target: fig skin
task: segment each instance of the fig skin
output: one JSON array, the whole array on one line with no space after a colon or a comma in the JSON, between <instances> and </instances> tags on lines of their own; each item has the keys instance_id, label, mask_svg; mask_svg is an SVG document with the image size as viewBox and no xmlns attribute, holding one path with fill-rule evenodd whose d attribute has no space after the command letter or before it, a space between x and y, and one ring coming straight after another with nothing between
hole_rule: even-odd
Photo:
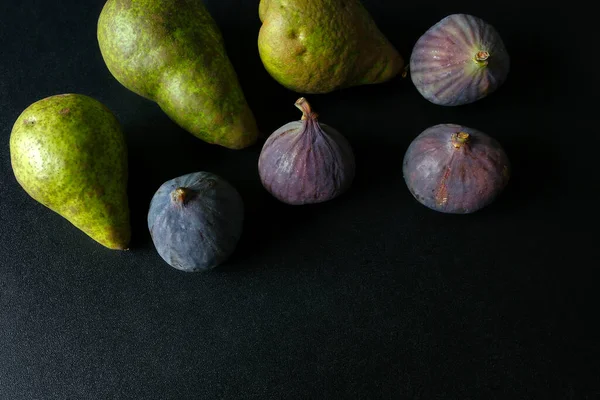
<instances>
[{"instance_id":1,"label":"fig skin","mask_svg":"<svg viewBox=\"0 0 600 400\"><path fill-rule=\"evenodd\" d=\"M497 140L479 130L455 124L439 124L426 129L412 141L405 154L403 162L403 175L408 188L417 201L429 208L440 212L454 214L468 214L479 210L493 202L506 186L510 178L511 168L509 160L504 150Z\"/></svg>"},{"instance_id":2,"label":"fig skin","mask_svg":"<svg viewBox=\"0 0 600 400\"><path fill-rule=\"evenodd\" d=\"M301 121L291 122L281 127L269 136L262 148L258 164L260 179L266 190L281 202L292 205L314 204L332 200L347 191L352 184L355 174L355 158L351 146L345 137L332 127L318 122L318 114L312 111L308 102L302 97L294 103L303 113Z\"/></svg>"},{"instance_id":3,"label":"fig skin","mask_svg":"<svg viewBox=\"0 0 600 400\"><path fill-rule=\"evenodd\" d=\"M424 98L435 104L445 106L457 106L472 103L485 97L494 92L506 81L510 68L510 58L501 37L495 28L480 18L466 14L453 14L444 18L426 31L417 41L411 53L409 68L413 84Z\"/></svg>"},{"instance_id":4,"label":"fig skin","mask_svg":"<svg viewBox=\"0 0 600 400\"><path fill-rule=\"evenodd\" d=\"M195 272L211 270L226 261L234 251L241 236L243 228L244 212L243 200L236 189L221 177L208 172L196 172L172 179L162 184L152 198L147 219L149 230L156 249L165 262L176 269L187 272Z\"/></svg>"}]
</instances>

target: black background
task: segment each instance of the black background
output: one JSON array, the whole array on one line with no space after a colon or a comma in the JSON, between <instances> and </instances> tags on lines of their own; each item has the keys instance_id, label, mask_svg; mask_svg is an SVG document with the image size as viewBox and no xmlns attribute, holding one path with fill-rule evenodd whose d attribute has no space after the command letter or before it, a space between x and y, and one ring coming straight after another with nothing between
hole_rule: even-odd
<instances>
[{"instance_id":1,"label":"black background","mask_svg":"<svg viewBox=\"0 0 600 400\"><path fill-rule=\"evenodd\" d=\"M496 93L477 103L456 108L439 107L422 99L408 78L308 97L323 121L344 133L356 151L358 173L352 188L345 196L318 206L290 207L277 202L259 185L256 163L262 142L239 152L207 145L176 126L154 104L126 90L110 75L102 60L96 41L96 22L104 1L27 0L0 2L0 170L0 399L399 399L600 399L597 281L593 271L599 265L591 234L597 230L598 189L597 130L591 128L596 87L594 21L582 8L527 7L524 2L444 1L429 2L363 1L381 29L408 60L412 45L427 28L451 12L466 12L484 18L498 29L513 60L508 80ZM13 122L28 105L46 96L67 92L87 94L106 104L122 122L129 146L133 240L130 252L109 251L30 198L17 183L11 170L8 141ZM168 179L200 169L218 173L238 187L247 207L244 236L230 262L206 274L182 274L163 262L154 249L145 222L149 201L159 185ZM514 166L512 182L494 204L472 215L452 216L430 211L413 200L401 176L402 157L410 141L429 125L450 122L484 130L503 144ZM264 71L255 45L260 25L257 0L204 1L223 32L228 53L264 135L301 116L293 104L300 95L282 88Z\"/></svg>"}]
</instances>

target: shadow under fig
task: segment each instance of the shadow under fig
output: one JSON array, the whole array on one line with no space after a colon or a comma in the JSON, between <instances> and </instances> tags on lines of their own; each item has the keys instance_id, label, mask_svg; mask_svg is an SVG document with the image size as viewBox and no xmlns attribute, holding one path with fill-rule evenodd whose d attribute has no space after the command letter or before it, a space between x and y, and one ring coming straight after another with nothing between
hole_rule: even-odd
<instances>
[{"instance_id":1,"label":"shadow under fig","mask_svg":"<svg viewBox=\"0 0 600 400\"><path fill-rule=\"evenodd\" d=\"M505 83L497 92L475 105L498 111L496 115L506 115L511 122L513 132L506 137L497 132L497 137L506 151L512 166L511 179L505 190L488 209L492 212L505 210L525 209L537 202L540 205L545 206L558 200L565 182L561 172L561 151L556 140L560 129L558 121L552 121L552 114L559 115L562 110L561 97L568 87L565 81L561 81L562 61L554 56L557 51L552 48L538 36L508 35L505 41L511 57L511 70Z\"/></svg>"},{"instance_id":2,"label":"shadow under fig","mask_svg":"<svg viewBox=\"0 0 600 400\"><path fill-rule=\"evenodd\" d=\"M388 191L391 193L400 190L407 190L403 177L402 164L405 151L412 138L408 136L403 140L407 143L395 143L383 144L376 141L362 140L357 142L355 148L355 155L357 162L357 170L355 179L353 185L353 190L358 191L370 196L382 192Z\"/></svg>"},{"instance_id":3,"label":"shadow under fig","mask_svg":"<svg viewBox=\"0 0 600 400\"><path fill-rule=\"evenodd\" d=\"M225 272L236 272L250 270L258 266L252 262L262 254L267 254L273 248L293 242L303 235L310 234L306 229L314 219L327 212L331 207L335 207L335 201L344 201L340 198L328 202L319 204L296 206L286 204L277 200L261 186L259 188L254 188L251 192L247 191L245 195L246 210L243 233L234 253L219 269ZM264 269L264 259L259 267Z\"/></svg>"},{"instance_id":4,"label":"shadow under fig","mask_svg":"<svg viewBox=\"0 0 600 400\"><path fill-rule=\"evenodd\" d=\"M246 208L244 231L236 250L227 263L223 264L220 270L227 272L253 269L253 260L263 254L271 253L269 249L281 246L287 246L312 234L311 228L319 229L323 227L314 221L330 213L342 212L350 216L361 216L360 207L371 207L377 202L381 202L385 208L393 204L393 208L402 209L414 202L404 182L402 175L402 158L404 146L400 145L384 146L366 138L355 146L355 155L357 162L357 171L352 185L347 192L336 198L324 203L296 206L285 204L276 199L261 186L258 175L255 182L240 189L245 202ZM265 268L263 259L260 268Z\"/></svg>"},{"instance_id":5,"label":"shadow under fig","mask_svg":"<svg viewBox=\"0 0 600 400\"><path fill-rule=\"evenodd\" d=\"M129 153L129 176L128 189L132 231L131 250L149 245L151 240L147 225L147 215L151 199L160 186L166 181L188 173L205 170L212 171L211 164L226 153L227 149L208 144L197 138L179 127L158 109L150 118L141 123L125 128L129 141L128 145Z\"/></svg>"},{"instance_id":6,"label":"shadow under fig","mask_svg":"<svg viewBox=\"0 0 600 400\"><path fill-rule=\"evenodd\" d=\"M555 148L551 142L541 140L536 137L514 137L502 143L511 161L511 176L508 184L505 189L492 204L479 212L484 213L497 213L523 211L535 209L540 210L556 206L562 195L562 188L564 181L560 167L561 159L560 150Z\"/></svg>"},{"instance_id":7,"label":"shadow under fig","mask_svg":"<svg viewBox=\"0 0 600 400\"><path fill-rule=\"evenodd\" d=\"M511 61L510 71L506 81L500 89L504 92L501 100L509 104L513 108L521 107L534 109L543 106L553 106L560 98L562 93L568 89L567 74L563 71L567 70L566 60L556 56L562 50L554 48L538 34L521 35L515 34L509 35L504 39Z\"/></svg>"}]
</instances>

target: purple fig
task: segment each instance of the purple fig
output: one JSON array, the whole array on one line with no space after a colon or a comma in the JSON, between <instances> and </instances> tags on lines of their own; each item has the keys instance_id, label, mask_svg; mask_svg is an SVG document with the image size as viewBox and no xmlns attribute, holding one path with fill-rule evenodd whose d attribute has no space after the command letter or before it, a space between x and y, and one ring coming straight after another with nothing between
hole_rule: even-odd
<instances>
[{"instance_id":1,"label":"purple fig","mask_svg":"<svg viewBox=\"0 0 600 400\"><path fill-rule=\"evenodd\" d=\"M242 232L244 213L244 205L241 197L235 188L219 176L206 172L196 172L170 180L162 184L151 200L147 220L152 239L158 253L169 265L179 270L190 272L210 270L226 261L235 249Z\"/></svg>"},{"instance_id":2,"label":"purple fig","mask_svg":"<svg viewBox=\"0 0 600 400\"><path fill-rule=\"evenodd\" d=\"M287 204L296 205L325 202L339 196L351 186L355 173L355 158L349 142L336 129L317 121L318 116L311 108L305 98L299 98L295 104L303 113L302 120L288 123L271 134L264 144L259 158L258 167L261 181L266 190L279 200Z\"/></svg>"},{"instance_id":3,"label":"purple fig","mask_svg":"<svg viewBox=\"0 0 600 400\"><path fill-rule=\"evenodd\" d=\"M437 105L454 106L472 103L489 95L505 82L510 68L510 59L502 39L494 27L477 17L465 14L454 14L446 17L427 30L418 40L412 51L409 66L412 82L424 98Z\"/></svg>"},{"instance_id":4,"label":"purple fig","mask_svg":"<svg viewBox=\"0 0 600 400\"><path fill-rule=\"evenodd\" d=\"M511 173L509 160L500 144L493 138L478 130L454 124L439 124L426 129L412 141L405 154L403 164L403 173L405 181L411 193L420 203L434 210L446 213L465 214L474 212L490 204L502 191L508 182Z\"/></svg>"}]
</instances>

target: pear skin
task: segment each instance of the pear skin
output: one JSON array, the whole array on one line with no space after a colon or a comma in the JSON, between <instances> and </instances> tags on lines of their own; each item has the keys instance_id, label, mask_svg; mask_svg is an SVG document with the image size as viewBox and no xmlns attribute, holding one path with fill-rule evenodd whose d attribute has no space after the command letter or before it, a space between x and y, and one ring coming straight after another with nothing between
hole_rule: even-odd
<instances>
[{"instance_id":1,"label":"pear skin","mask_svg":"<svg viewBox=\"0 0 600 400\"><path fill-rule=\"evenodd\" d=\"M131 233L128 199L127 195L128 163L126 142L119 123L113 113L101 103L90 97L79 94L63 94L44 98L32 104L21 113L14 124L10 138L11 165L17 181L32 198L62 216L97 242L110 249L123 250L128 249Z\"/></svg>"},{"instance_id":2,"label":"pear skin","mask_svg":"<svg viewBox=\"0 0 600 400\"><path fill-rule=\"evenodd\" d=\"M288 89L301 93L314 94L331 92L338 89L361 85L382 83L391 79L403 70L405 63L401 55L379 29L369 13L358 0L261 0L259 7L259 16L263 24L259 30L258 44L259 54L265 68L273 78Z\"/></svg>"},{"instance_id":3,"label":"pear skin","mask_svg":"<svg viewBox=\"0 0 600 400\"><path fill-rule=\"evenodd\" d=\"M205 142L233 149L245 148L255 143L258 137L258 130L254 116L247 102L236 73L228 57L220 30L201 0L107 0L98 19L97 38L101 54L108 69L118 82L131 91L156 103L179 126Z\"/></svg>"}]
</instances>

